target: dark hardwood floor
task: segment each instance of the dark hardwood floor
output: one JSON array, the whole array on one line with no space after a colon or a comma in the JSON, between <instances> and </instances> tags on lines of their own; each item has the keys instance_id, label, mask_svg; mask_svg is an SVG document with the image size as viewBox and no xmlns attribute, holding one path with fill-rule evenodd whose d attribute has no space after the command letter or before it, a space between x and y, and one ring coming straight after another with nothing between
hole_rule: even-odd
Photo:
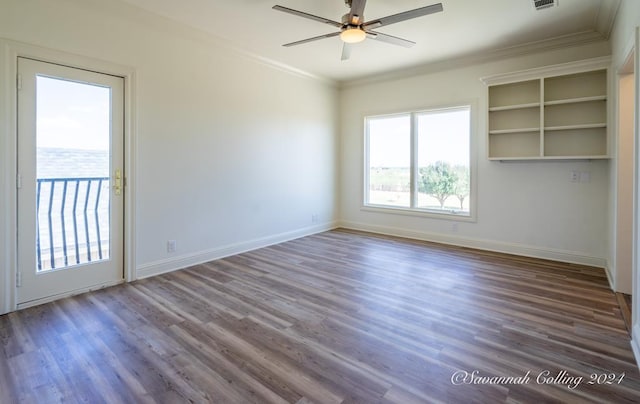
<instances>
[{"instance_id":1,"label":"dark hardwood floor","mask_svg":"<svg viewBox=\"0 0 640 404\"><path fill-rule=\"evenodd\" d=\"M335 230L155 277L0 316L0 403L84 402L89 403L181 403L185 402L256 403L531 403L640 402L640 379L616 296L608 287L604 270L341 230Z\"/></svg>"}]
</instances>

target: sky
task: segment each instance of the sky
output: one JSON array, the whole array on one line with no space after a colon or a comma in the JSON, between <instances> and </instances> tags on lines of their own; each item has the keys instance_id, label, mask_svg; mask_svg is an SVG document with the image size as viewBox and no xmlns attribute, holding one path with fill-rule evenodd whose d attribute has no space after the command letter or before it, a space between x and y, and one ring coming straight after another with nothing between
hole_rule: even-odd
<instances>
[{"instance_id":1,"label":"sky","mask_svg":"<svg viewBox=\"0 0 640 404\"><path fill-rule=\"evenodd\" d=\"M470 113L469 108L463 109L449 109L426 112L417 114L418 142L418 162L421 167L439 160L447 161L454 165L459 164L468 165L470 149ZM410 167L410 114L383 117L369 118L370 167Z\"/></svg>"},{"instance_id":2,"label":"sky","mask_svg":"<svg viewBox=\"0 0 640 404\"><path fill-rule=\"evenodd\" d=\"M111 92L109 88L91 84L74 82L66 80L41 76L37 76L37 147L46 147L99 150L109 150L110 130L110 104Z\"/></svg>"}]
</instances>

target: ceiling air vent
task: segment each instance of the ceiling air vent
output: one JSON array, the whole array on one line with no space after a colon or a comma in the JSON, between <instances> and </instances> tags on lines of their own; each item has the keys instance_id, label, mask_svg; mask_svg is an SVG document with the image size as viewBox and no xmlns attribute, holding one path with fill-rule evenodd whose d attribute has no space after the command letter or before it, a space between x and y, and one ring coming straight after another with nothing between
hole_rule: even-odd
<instances>
[{"instance_id":1,"label":"ceiling air vent","mask_svg":"<svg viewBox=\"0 0 640 404\"><path fill-rule=\"evenodd\" d=\"M533 3L536 10L540 10L552 7L557 6L558 2L558 0L533 0Z\"/></svg>"}]
</instances>

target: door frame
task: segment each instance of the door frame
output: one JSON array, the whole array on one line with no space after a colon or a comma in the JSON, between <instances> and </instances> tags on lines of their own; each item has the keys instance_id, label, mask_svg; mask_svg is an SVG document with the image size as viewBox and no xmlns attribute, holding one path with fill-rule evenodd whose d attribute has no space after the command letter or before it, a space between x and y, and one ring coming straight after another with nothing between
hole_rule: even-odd
<instances>
[{"instance_id":1,"label":"door frame","mask_svg":"<svg viewBox=\"0 0 640 404\"><path fill-rule=\"evenodd\" d=\"M615 158L612 170L626 172L631 178L626 178L627 182L622 182L620 176L616 174L611 178L615 178L613 197L613 213L611 217L613 229L611 260L610 266L612 270L610 282L614 291L633 295L633 274L634 226L633 221L627 220L633 215L634 205L634 193L635 149L635 139L634 126L635 112L631 118L632 124L631 131L622 132L628 125L628 114L623 114L624 107L630 101L628 96L622 97L628 89L624 86L630 82L633 87L631 97L635 98L635 71L634 67L635 49L633 41L623 52L624 57L618 66L611 66L616 69L612 78L615 89L616 98L611 100L615 106L614 110L615 115L611 121L615 123L614 136L611 137ZM624 138L633 142L633 147L626 149L620 146ZM635 99L631 99L631 103L635 105ZM620 199L626 200L626 201L621 204ZM628 196L623 192L629 192ZM625 228L626 224L630 228Z\"/></svg>"},{"instance_id":2,"label":"door frame","mask_svg":"<svg viewBox=\"0 0 640 404\"><path fill-rule=\"evenodd\" d=\"M134 68L97 59L13 41L0 38L0 75L0 93L3 97L0 101L0 122L5 122L0 128L0 182L0 193L9 196L0 200L0 314L17 310L17 289L16 285L17 261L17 190L16 186L17 170L17 69L18 57L24 57L61 65L118 76L124 78L124 168L125 178L124 207L124 282L130 282L136 278L135 241L136 237L135 222L136 156L135 127L135 85L136 73Z\"/></svg>"},{"instance_id":3,"label":"door frame","mask_svg":"<svg viewBox=\"0 0 640 404\"><path fill-rule=\"evenodd\" d=\"M633 163L634 168L633 173L633 208L632 264L632 305L631 346L636 360L636 364L640 367L640 313L637 312L640 308L640 198L640 89L640 26L635 26L633 32L632 38L624 49L623 56L624 54L623 64L627 63L629 58L634 58L634 131L633 136L634 140Z\"/></svg>"}]
</instances>

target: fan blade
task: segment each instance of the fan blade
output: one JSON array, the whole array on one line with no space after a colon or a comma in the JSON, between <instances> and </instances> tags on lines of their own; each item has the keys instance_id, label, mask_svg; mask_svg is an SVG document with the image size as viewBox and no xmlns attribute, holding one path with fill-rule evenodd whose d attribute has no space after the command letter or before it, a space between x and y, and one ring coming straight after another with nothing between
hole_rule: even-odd
<instances>
[{"instance_id":1,"label":"fan blade","mask_svg":"<svg viewBox=\"0 0 640 404\"><path fill-rule=\"evenodd\" d=\"M349 22L354 25L358 25L362 23L363 16L366 3L366 0L352 0L350 13L349 14ZM354 22L354 17L358 18Z\"/></svg>"},{"instance_id":2,"label":"fan blade","mask_svg":"<svg viewBox=\"0 0 640 404\"><path fill-rule=\"evenodd\" d=\"M378 32L371 31L367 31L368 37L375 40L409 48L415 45L416 43L408 40L382 33Z\"/></svg>"},{"instance_id":3,"label":"fan blade","mask_svg":"<svg viewBox=\"0 0 640 404\"><path fill-rule=\"evenodd\" d=\"M322 39L327 38L334 37L340 35L341 32L335 32L333 33L327 34L314 37L294 42L285 44L282 46L287 47L288 47L302 44Z\"/></svg>"},{"instance_id":4,"label":"fan blade","mask_svg":"<svg viewBox=\"0 0 640 404\"><path fill-rule=\"evenodd\" d=\"M341 58L342 61L348 60L350 58L351 50L351 46L349 43L345 43L344 42L343 47Z\"/></svg>"},{"instance_id":5,"label":"fan blade","mask_svg":"<svg viewBox=\"0 0 640 404\"><path fill-rule=\"evenodd\" d=\"M330 25L340 28L342 27L342 23L324 18L300 11L285 7L277 5L272 7L273 9L298 16L316 21Z\"/></svg>"},{"instance_id":6,"label":"fan blade","mask_svg":"<svg viewBox=\"0 0 640 404\"><path fill-rule=\"evenodd\" d=\"M390 25L399 22L423 16L443 11L442 3L438 3L432 5L412 10L381 18L364 23L362 27L366 29L375 29L384 26Z\"/></svg>"}]
</instances>

